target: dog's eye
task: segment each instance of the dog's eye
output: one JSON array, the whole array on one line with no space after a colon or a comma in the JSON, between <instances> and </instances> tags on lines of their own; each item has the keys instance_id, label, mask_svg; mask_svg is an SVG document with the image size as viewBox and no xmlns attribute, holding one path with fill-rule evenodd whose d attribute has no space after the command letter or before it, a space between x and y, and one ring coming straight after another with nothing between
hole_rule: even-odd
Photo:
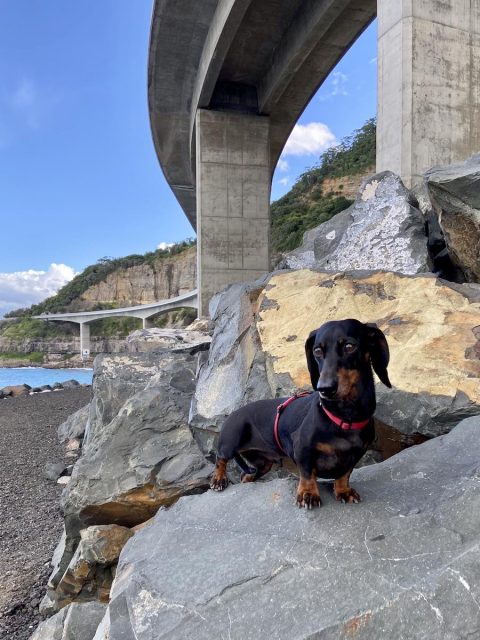
<instances>
[{"instance_id":1,"label":"dog's eye","mask_svg":"<svg viewBox=\"0 0 480 640\"><path fill-rule=\"evenodd\" d=\"M323 351L321 347L320 346L316 346L315 348L314 346L313 352L316 357L322 358L323 356Z\"/></svg>"},{"instance_id":2,"label":"dog's eye","mask_svg":"<svg viewBox=\"0 0 480 640\"><path fill-rule=\"evenodd\" d=\"M357 348L355 344L348 342L346 342L344 346L344 352L347 354L352 354L356 349Z\"/></svg>"}]
</instances>

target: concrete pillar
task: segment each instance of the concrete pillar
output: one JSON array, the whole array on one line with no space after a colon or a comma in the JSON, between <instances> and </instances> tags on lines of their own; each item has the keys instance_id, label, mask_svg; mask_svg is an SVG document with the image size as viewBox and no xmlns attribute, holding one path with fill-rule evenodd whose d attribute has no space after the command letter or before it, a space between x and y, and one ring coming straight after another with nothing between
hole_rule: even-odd
<instances>
[{"instance_id":1,"label":"concrete pillar","mask_svg":"<svg viewBox=\"0 0 480 640\"><path fill-rule=\"evenodd\" d=\"M80 325L80 352L83 358L88 358L90 355L90 328L89 324L82 322Z\"/></svg>"},{"instance_id":2,"label":"concrete pillar","mask_svg":"<svg viewBox=\"0 0 480 640\"><path fill-rule=\"evenodd\" d=\"M142 321L142 327L143 329L147 329L152 328L153 324L151 320L151 318L143 318Z\"/></svg>"},{"instance_id":3,"label":"concrete pillar","mask_svg":"<svg viewBox=\"0 0 480 640\"><path fill-rule=\"evenodd\" d=\"M270 236L270 208L269 204L271 173L269 163L269 121L267 117L209 110L198 110L196 125L197 242L199 316L207 316L209 300L213 294L233 283L253 280L270 268L269 240Z\"/></svg>"},{"instance_id":4,"label":"concrete pillar","mask_svg":"<svg viewBox=\"0 0 480 640\"><path fill-rule=\"evenodd\" d=\"M480 0L378 0L378 116L377 139L377 171L391 170L401 175L408 187L419 181L424 170L434 165L459 161L480 150Z\"/></svg>"}]
</instances>

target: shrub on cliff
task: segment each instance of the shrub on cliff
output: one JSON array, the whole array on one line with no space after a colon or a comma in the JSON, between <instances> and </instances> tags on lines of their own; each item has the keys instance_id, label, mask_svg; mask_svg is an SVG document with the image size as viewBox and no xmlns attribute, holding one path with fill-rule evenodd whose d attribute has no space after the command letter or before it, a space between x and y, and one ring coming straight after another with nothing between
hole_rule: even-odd
<instances>
[{"instance_id":1,"label":"shrub on cliff","mask_svg":"<svg viewBox=\"0 0 480 640\"><path fill-rule=\"evenodd\" d=\"M327 178L335 178L359 174L375 164L376 152L376 121L372 118L350 136L342 140L338 146L326 150L321 156L319 165L312 168L302 174L288 193L278 200L272 203L271 209L272 231L272 253L288 251L300 246L304 232L321 224L349 206L354 201L341 195L330 193L324 194L322 189L323 181Z\"/></svg>"}]
</instances>

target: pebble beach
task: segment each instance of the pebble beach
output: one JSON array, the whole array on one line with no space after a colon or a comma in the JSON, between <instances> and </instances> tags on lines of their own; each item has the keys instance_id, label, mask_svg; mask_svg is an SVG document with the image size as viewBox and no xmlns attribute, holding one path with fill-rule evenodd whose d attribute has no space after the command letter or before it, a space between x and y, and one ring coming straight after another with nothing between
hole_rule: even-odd
<instances>
[{"instance_id":1,"label":"pebble beach","mask_svg":"<svg viewBox=\"0 0 480 640\"><path fill-rule=\"evenodd\" d=\"M5 399L0 402L0 580L2 587L0 594L0 638L11 640L27 640L40 620L38 606L44 594L50 570L49 563L61 533L62 523L59 502L62 486L44 476L45 465L49 462L64 461L64 451L57 438L57 428L67 417L86 404L90 400L91 388L83 386L54 393L43 393Z\"/></svg>"}]
</instances>

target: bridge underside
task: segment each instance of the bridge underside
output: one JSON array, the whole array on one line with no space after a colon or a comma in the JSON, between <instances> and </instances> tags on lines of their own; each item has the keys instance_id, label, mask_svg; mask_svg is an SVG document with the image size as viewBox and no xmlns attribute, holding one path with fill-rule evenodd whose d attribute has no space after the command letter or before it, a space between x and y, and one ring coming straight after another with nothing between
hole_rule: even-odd
<instances>
[{"instance_id":1,"label":"bridge underside","mask_svg":"<svg viewBox=\"0 0 480 640\"><path fill-rule=\"evenodd\" d=\"M377 0L174 0L155 0L150 41L148 96L153 141L166 178L198 235L199 315L206 315L211 294L232 282L249 280L270 269L269 250L269 198L271 177L286 140L302 111L333 68L377 14ZM378 169L396 169L409 185L428 165L455 160L478 148L480 137L478 26L480 22L480 0L423 0L378 0L379 26L379 48Z\"/></svg>"},{"instance_id":2,"label":"bridge underside","mask_svg":"<svg viewBox=\"0 0 480 640\"><path fill-rule=\"evenodd\" d=\"M153 138L163 171L193 227L197 229L199 313L206 316L211 295L230 283L254 279L270 269L269 241L270 231L269 197L272 173L288 136L307 103L342 56L376 16L376 0L180 0L158 0L154 3L149 62L149 105Z\"/></svg>"}]
</instances>

